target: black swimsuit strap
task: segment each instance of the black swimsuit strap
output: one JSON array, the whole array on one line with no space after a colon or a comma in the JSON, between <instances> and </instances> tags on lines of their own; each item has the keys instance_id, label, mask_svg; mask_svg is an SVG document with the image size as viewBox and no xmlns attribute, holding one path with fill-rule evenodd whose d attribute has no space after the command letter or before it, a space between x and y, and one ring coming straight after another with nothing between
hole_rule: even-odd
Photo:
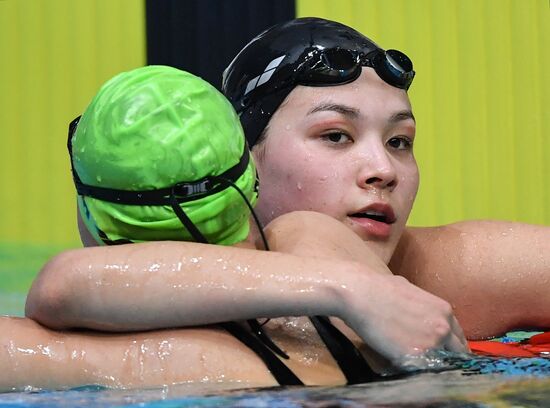
<instances>
[{"instance_id":1,"label":"black swimsuit strap","mask_svg":"<svg viewBox=\"0 0 550 408\"><path fill-rule=\"evenodd\" d=\"M262 360L278 383L281 385L304 385L302 381L268 348L263 342L235 322L226 322L220 324L220 326L256 353Z\"/></svg>"},{"instance_id":2,"label":"black swimsuit strap","mask_svg":"<svg viewBox=\"0 0 550 408\"><path fill-rule=\"evenodd\" d=\"M331 323L327 316L315 316L310 319L327 348L337 363L347 380L347 384L356 384L369 382L380 379L380 375L373 371L361 353L350 340Z\"/></svg>"}]
</instances>

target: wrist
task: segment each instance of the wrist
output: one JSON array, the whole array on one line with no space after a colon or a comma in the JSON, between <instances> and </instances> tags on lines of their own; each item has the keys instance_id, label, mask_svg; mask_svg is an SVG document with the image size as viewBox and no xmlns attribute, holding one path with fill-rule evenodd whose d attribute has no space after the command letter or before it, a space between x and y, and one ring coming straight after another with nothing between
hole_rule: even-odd
<instances>
[{"instance_id":1,"label":"wrist","mask_svg":"<svg viewBox=\"0 0 550 408\"><path fill-rule=\"evenodd\" d=\"M338 274L337 279L332 279L325 289L328 310L326 315L337 317L345 321L349 320L351 314L354 307L356 293L366 286L364 283L365 277L368 272L364 266L356 262L338 262Z\"/></svg>"}]
</instances>

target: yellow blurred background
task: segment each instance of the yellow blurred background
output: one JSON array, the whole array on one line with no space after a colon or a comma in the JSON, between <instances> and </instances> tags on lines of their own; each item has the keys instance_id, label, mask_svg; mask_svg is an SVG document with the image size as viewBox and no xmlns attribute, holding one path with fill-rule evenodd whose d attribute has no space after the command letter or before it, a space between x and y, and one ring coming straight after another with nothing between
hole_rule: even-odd
<instances>
[{"instance_id":1,"label":"yellow blurred background","mask_svg":"<svg viewBox=\"0 0 550 408\"><path fill-rule=\"evenodd\" d=\"M465 219L492 218L550 225L550 144L547 140L549 132L550 13L548 0L297 0L297 16L318 16L340 21L361 31L384 47L402 50L413 59L417 75L410 92L418 127L415 149L421 172L421 189L410 221L410 225L435 225ZM62 249L80 246L75 225L75 200L66 148L68 122L82 112L101 84L118 72L146 64L145 33L145 9L143 0L0 0L0 133L3 144L0 168L0 289L26 291L35 273L48 256Z\"/></svg>"}]
</instances>

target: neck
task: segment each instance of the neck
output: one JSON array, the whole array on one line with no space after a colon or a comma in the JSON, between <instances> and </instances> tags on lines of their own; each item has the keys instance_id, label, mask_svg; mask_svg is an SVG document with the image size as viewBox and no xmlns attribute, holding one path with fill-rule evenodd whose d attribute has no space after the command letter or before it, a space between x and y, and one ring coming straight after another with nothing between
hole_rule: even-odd
<instances>
[{"instance_id":1,"label":"neck","mask_svg":"<svg viewBox=\"0 0 550 408\"><path fill-rule=\"evenodd\" d=\"M250 230L248 235L246 239L239 244L239 246L244 246L244 247L260 249L265 249L262 241L260 232L252 216L249 221Z\"/></svg>"}]
</instances>

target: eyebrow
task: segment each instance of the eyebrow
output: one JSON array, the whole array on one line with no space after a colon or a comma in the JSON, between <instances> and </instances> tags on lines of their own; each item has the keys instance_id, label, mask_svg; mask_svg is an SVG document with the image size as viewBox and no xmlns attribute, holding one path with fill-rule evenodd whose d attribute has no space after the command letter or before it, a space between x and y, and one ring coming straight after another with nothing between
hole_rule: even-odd
<instances>
[{"instance_id":1,"label":"eyebrow","mask_svg":"<svg viewBox=\"0 0 550 408\"><path fill-rule=\"evenodd\" d=\"M390 124L394 124L399 122L402 121L411 119L415 122L416 122L415 118L411 110L404 110L395 113L391 115L388 121Z\"/></svg>"},{"instance_id":2,"label":"eyebrow","mask_svg":"<svg viewBox=\"0 0 550 408\"><path fill-rule=\"evenodd\" d=\"M359 117L360 113L358 109L344 105L340 104L329 103L325 103L312 108L306 115L310 115L314 113L325 111L332 111L341 114L350 118L355 119Z\"/></svg>"},{"instance_id":3,"label":"eyebrow","mask_svg":"<svg viewBox=\"0 0 550 408\"><path fill-rule=\"evenodd\" d=\"M330 103L325 103L312 108L306 115L310 115L314 113L326 111L332 111L343 115L348 117L352 119L357 119L360 115L360 111L357 109L346 105ZM403 121L411 119L416 122L415 118L411 110L402 110L391 115L389 119L388 118L388 123L393 124Z\"/></svg>"}]
</instances>

